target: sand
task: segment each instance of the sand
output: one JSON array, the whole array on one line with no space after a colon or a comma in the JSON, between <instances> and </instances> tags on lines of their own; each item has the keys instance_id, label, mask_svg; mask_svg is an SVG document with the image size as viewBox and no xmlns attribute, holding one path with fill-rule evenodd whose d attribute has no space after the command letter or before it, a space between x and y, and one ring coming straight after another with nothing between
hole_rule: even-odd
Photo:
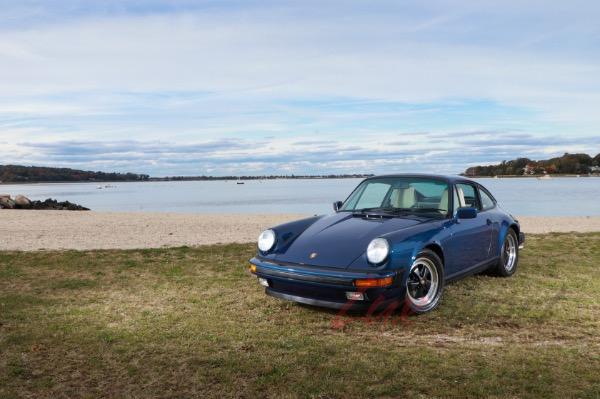
<instances>
[{"instance_id":1,"label":"sand","mask_svg":"<svg viewBox=\"0 0 600 399\"><path fill-rule=\"evenodd\" d=\"M308 215L275 214L267 215L241 214L237 215L227 214L124 213L61 211L0 210L0 250L115 249L152 248L189 245L193 246L223 243L237 243L254 242L261 231L271 226L303 217ZM600 231L600 217L519 217L523 231L527 233L570 232L585 232Z\"/></svg>"}]
</instances>

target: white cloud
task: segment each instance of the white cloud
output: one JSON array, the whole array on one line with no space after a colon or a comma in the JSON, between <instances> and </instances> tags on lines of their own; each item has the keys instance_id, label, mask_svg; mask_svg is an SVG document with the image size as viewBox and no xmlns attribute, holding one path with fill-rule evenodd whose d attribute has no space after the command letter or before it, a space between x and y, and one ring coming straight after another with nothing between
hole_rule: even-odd
<instances>
[{"instance_id":1,"label":"white cloud","mask_svg":"<svg viewBox=\"0 0 600 399\"><path fill-rule=\"evenodd\" d=\"M222 12L119 17L108 19L88 19L63 25L49 25L33 30L3 32L1 36L5 47L18 49L17 54L2 53L3 73L0 77L0 84L12 94L91 90L140 91L207 91L233 96L247 95L272 97L321 96L382 99L411 102L433 101L450 98L486 98L498 101L545 107L562 98L567 109L576 108L573 99L585 103L598 98L598 59L564 57L562 52L535 52L519 46L482 45L474 38L456 44L443 39L444 31L457 29L454 24L438 26L439 15L422 16L413 22L413 16L372 14L333 18L326 14L321 18L291 15L291 11ZM485 23L473 21L473 35L481 33Z\"/></svg>"},{"instance_id":2,"label":"white cloud","mask_svg":"<svg viewBox=\"0 0 600 399\"><path fill-rule=\"evenodd\" d=\"M401 142L397 142L399 135L386 135L375 139L365 138L347 143L314 140L309 137L273 138L260 141L243 139L214 140L181 144L170 141L61 141L0 143L0 157L10 163L59 165L85 169L99 169L142 172L154 175L247 174L311 173L324 174L333 172L346 173L385 173L400 171L420 171L460 173L469 165L492 163L514 158L516 153L536 159L552 154L567 151L591 152L600 145L600 137L584 142L579 138L564 139L556 138L552 139L524 134L509 134L498 138L498 132L479 132L416 133L403 133Z\"/></svg>"}]
</instances>

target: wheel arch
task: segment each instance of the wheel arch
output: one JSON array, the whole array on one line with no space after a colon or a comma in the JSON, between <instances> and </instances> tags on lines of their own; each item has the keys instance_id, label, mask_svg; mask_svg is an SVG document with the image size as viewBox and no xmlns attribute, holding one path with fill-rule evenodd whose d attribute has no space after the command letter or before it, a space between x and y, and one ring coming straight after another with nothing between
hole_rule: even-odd
<instances>
[{"instance_id":1,"label":"wheel arch","mask_svg":"<svg viewBox=\"0 0 600 399\"><path fill-rule=\"evenodd\" d=\"M442 266L445 266L445 259L443 250L441 246L437 243L429 243L423 247L423 249L427 249L432 251L439 257L442 262Z\"/></svg>"},{"instance_id":2,"label":"wheel arch","mask_svg":"<svg viewBox=\"0 0 600 399\"><path fill-rule=\"evenodd\" d=\"M431 254L428 257L428 263L435 263L436 274L438 278L437 283L437 291L434 297L427 303L423 305L417 303L412 299L409 292L408 283L409 273L406 273L405 281L403 283L406 288L405 290L406 302L412 311L418 314L428 312L436 308L440 303L445 283L445 278L444 255L442 246L437 242L428 242L420 248L413 259L414 261L418 254L426 250L435 253L442 263L434 262Z\"/></svg>"},{"instance_id":3,"label":"wheel arch","mask_svg":"<svg viewBox=\"0 0 600 399\"><path fill-rule=\"evenodd\" d=\"M501 226L500 233L497 238L498 239L496 256L500 256L500 253L506 236L510 230L514 231L518 239L520 231L520 227L519 224L511 220L512 221L507 221L503 222Z\"/></svg>"}]
</instances>

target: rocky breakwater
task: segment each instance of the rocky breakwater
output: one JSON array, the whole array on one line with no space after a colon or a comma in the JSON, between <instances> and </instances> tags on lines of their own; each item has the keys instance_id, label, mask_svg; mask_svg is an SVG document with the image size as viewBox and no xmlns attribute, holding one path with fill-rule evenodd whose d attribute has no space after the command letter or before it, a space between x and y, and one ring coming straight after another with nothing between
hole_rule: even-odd
<instances>
[{"instance_id":1,"label":"rocky breakwater","mask_svg":"<svg viewBox=\"0 0 600 399\"><path fill-rule=\"evenodd\" d=\"M80 205L65 201L60 202L51 198L42 201L38 200L33 200L33 201L22 195L18 195L13 199L9 194L0 194L0 209L22 209L45 210L71 210L78 211L82 210L84 211L89 209Z\"/></svg>"}]
</instances>

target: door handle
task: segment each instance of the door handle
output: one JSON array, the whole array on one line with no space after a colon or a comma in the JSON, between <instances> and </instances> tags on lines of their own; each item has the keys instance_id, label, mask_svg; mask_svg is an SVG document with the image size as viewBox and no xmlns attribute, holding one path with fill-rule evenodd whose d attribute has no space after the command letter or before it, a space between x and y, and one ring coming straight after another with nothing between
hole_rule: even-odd
<instances>
[{"instance_id":1,"label":"door handle","mask_svg":"<svg viewBox=\"0 0 600 399\"><path fill-rule=\"evenodd\" d=\"M492 223L491 219L487 219L486 222L486 223L488 226L492 224Z\"/></svg>"}]
</instances>

